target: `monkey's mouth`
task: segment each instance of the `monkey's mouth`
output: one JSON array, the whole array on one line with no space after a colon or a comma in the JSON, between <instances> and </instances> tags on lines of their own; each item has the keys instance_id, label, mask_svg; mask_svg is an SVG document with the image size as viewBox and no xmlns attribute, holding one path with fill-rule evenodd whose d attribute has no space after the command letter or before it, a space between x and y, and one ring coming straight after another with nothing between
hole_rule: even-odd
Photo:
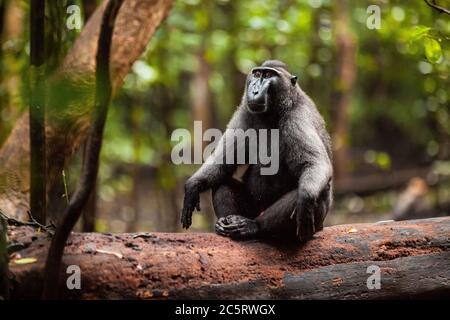
<instances>
[{"instance_id":1,"label":"monkey's mouth","mask_svg":"<svg viewBox=\"0 0 450 320\"><path fill-rule=\"evenodd\" d=\"M247 104L249 112L258 113L265 112L266 110L266 104L264 103L249 103Z\"/></svg>"}]
</instances>

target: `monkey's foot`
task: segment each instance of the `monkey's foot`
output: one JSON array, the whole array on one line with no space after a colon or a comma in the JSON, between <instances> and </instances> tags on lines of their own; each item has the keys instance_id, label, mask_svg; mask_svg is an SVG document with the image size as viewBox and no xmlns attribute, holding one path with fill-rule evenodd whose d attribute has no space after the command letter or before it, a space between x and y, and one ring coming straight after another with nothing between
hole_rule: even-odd
<instances>
[{"instance_id":1,"label":"monkey's foot","mask_svg":"<svg viewBox=\"0 0 450 320\"><path fill-rule=\"evenodd\" d=\"M248 239L256 237L260 230L259 226L255 220L249 219L245 217L237 215L230 215L226 217L219 218L215 225L215 232L220 235L233 238L234 239Z\"/></svg>"}]
</instances>

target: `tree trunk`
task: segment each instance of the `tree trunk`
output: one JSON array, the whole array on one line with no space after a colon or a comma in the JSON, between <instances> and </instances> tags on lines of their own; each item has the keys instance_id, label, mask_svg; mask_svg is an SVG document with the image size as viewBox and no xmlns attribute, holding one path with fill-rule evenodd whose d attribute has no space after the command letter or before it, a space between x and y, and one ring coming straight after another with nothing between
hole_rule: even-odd
<instances>
[{"instance_id":1,"label":"tree trunk","mask_svg":"<svg viewBox=\"0 0 450 320\"><path fill-rule=\"evenodd\" d=\"M45 124L46 105L45 98L45 74L44 70L45 66L45 54L44 50L45 46L45 34L44 30L45 12L45 0L32 0L30 8L30 90L29 113L29 131L31 164L30 167L30 211L34 218L40 223L46 225L46 210L47 206L46 195L46 147Z\"/></svg>"},{"instance_id":2,"label":"tree trunk","mask_svg":"<svg viewBox=\"0 0 450 320\"><path fill-rule=\"evenodd\" d=\"M334 89L332 103L334 104L332 112L333 136L333 148L335 179L339 180L347 177L349 165L348 158L348 136L349 126L348 119L349 115L348 112L351 102L351 97L356 75L356 63L355 61L356 45L353 34L349 25L350 20L348 4L347 0L340 0L335 2L334 7L335 26L334 24L335 35L337 62L336 60L337 70L336 79L334 85Z\"/></svg>"},{"instance_id":3,"label":"tree trunk","mask_svg":"<svg viewBox=\"0 0 450 320\"><path fill-rule=\"evenodd\" d=\"M192 116L194 121L201 121L202 129L202 138L205 131L213 127L212 102L208 81L210 77L210 67L205 56L204 43L197 54L197 59L199 66L191 84L191 100ZM205 219L207 225L210 226L214 225L215 217L214 211L211 204L211 197L209 193L203 193L201 196L202 210L202 214ZM203 155L203 149L211 142L200 140L202 141L201 150L201 155ZM194 154L196 151L196 147L194 142ZM179 223L178 218L176 223Z\"/></svg>"},{"instance_id":4,"label":"tree trunk","mask_svg":"<svg viewBox=\"0 0 450 320\"><path fill-rule=\"evenodd\" d=\"M58 71L48 82L48 87L52 89L49 95L46 133L47 137L48 191L61 176L62 169L66 167L75 152L84 141L86 137L94 101L94 84L95 56L100 24L106 1L104 1L89 20ZM111 62L111 71L113 94L117 91L134 61L140 56L157 27L166 16L172 4L171 0L140 1L134 0L126 0L118 16L113 38ZM11 134L0 151L0 181L5 176L12 182L0 190L0 208L9 215L24 219L29 208L29 165L30 161L29 152L29 136L28 113L25 113L16 123Z\"/></svg>"},{"instance_id":5,"label":"tree trunk","mask_svg":"<svg viewBox=\"0 0 450 320\"><path fill-rule=\"evenodd\" d=\"M6 73L6 69L2 69L2 73L1 76L2 80L0 84L2 88L1 104L0 108L2 113L6 116L4 119L11 119L8 121L0 121L0 147L2 146L11 128L11 124L18 116L18 110L21 109L11 105L11 101L19 101L22 95L20 81L20 73L12 71ZM9 47L7 51L4 44L8 42L14 42L14 39L23 37L25 22L25 10L19 1L2 1L2 5L4 6L3 27L1 43L2 45L2 60L7 56L15 56L14 63L18 62L17 54L20 50L20 46ZM0 189L3 178L0 172Z\"/></svg>"},{"instance_id":6,"label":"tree trunk","mask_svg":"<svg viewBox=\"0 0 450 320\"><path fill-rule=\"evenodd\" d=\"M0 215L0 300L7 299L9 298L9 282L8 262L7 239L7 225L5 220Z\"/></svg>"},{"instance_id":7,"label":"tree trunk","mask_svg":"<svg viewBox=\"0 0 450 320\"><path fill-rule=\"evenodd\" d=\"M89 197L86 205L82 213L82 225L81 227L83 232L94 232L95 230L95 225L97 213L97 191L98 183L97 178L94 184L93 190L91 193Z\"/></svg>"},{"instance_id":8,"label":"tree trunk","mask_svg":"<svg viewBox=\"0 0 450 320\"><path fill-rule=\"evenodd\" d=\"M82 232L94 232L95 230L96 211L97 199L97 182L96 180L93 191L90 195L88 201L83 211L82 218ZM97 7L96 1L88 0L83 0L82 3L83 7L83 11L84 23L86 23L95 11ZM86 153L85 154L86 142L83 147L83 166L85 165Z\"/></svg>"},{"instance_id":9,"label":"tree trunk","mask_svg":"<svg viewBox=\"0 0 450 320\"><path fill-rule=\"evenodd\" d=\"M141 178L140 167L139 165L133 165L132 168L132 175L133 183L132 188L130 194L129 204L132 209L133 207L133 215L131 220L127 225L127 232L133 232L137 231L141 214L141 209L139 201L139 183ZM131 133L133 144L133 150L134 164L139 164L141 151L140 123L141 113L139 109L142 108L141 104L136 103L130 106L130 121Z\"/></svg>"},{"instance_id":10,"label":"tree trunk","mask_svg":"<svg viewBox=\"0 0 450 320\"><path fill-rule=\"evenodd\" d=\"M81 222L81 228L82 232L94 232L95 230L96 213L97 201L97 195L98 177L95 177L95 181L93 183L93 189L89 196L88 200L82 212ZM83 148L83 152L82 171L86 169L85 166L87 166L87 162L89 158L87 154L86 149L87 143L84 143Z\"/></svg>"},{"instance_id":11,"label":"tree trunk","mask_svg":"<svg viewBox=\"0 0 450 320\"><path fill-rule=\"evenodd\" d=\"M83 15L85 24L86 23L95 11L97 7L97 1L93 0L82 0L83 10Z\"/></svg>"},{"instance_id":12,"label":"tree trunk","mask_svg":"<svg viewBox=\"0 0 450 320\"><path fill-rule=\"evenodd\" d=\"M302 246L292 246L256 241L236 242L211 233L145 234L72 234L65 252L60 288L61 298L92 299L114 299L203 298L226 299L246 298L353 299L428 298L450 296L450 218L434 218L434 219L347 225L329 227L316 234L314 239ZM38 262L30 264L16 264L13 258L9 265L10 272L15 281L11 285L11 298L38 298L40 294L44 264L49 240L48 236L29 227L10 227L9 240L23 243L27 247L17 253L23 258L36 258ZM81 290L66 290L66 267L70 265L78 265L81 270ZM369 289L367 285L372 274L367 271L370 266L380 267L380 289Z\"/></svg>"},{"instance_id":13,"label":"tree trunk","mask_svg":"<svg viewBox=\"0 0 450 320\"><path fill-rule=\"evenodd\" d=\"M5 34L4 36L5 15L6 7L5 1L0 1L0 114L3 114L6 104L7 106L7 101L8 93L6 89L4 78L5 71L4 62L4 48L3 50ZM0 146L2 145L3 137L2 133L5 129L4 125L4 121L0 121Z\"/></svg>"},{"instance_id":14,"label":"tree trunk","mask_svg":"<svg viewBox=\"0 0 450 320\"><path fill-rule=\"evenodd\" d=\"M197 59L199 66L191 84L191 96L192 116L194 121L201 121L202 125L202 130L201 134L203 135L204 131L212 127L211 101L211 97L208 82L210 75L210 67L205 57L205 52L202 48L197 54ZM202 151L209 142L202 140Z\"/></svg>"}]
</instances>

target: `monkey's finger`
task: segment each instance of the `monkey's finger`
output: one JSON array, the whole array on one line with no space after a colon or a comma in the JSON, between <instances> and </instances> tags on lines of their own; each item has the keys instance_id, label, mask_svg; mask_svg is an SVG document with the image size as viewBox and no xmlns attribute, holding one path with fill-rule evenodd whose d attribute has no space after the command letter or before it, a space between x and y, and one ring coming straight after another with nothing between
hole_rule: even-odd
<instances>
[{"instance_id":1,"label":"monkey's finger","mask_svg":"<svg viewBox=\"0 0 450 320\"><path fill-rule=\"evenodd\" d=\"M230 234L242 234L250 229L249 228L247 225L242 225L240 226L239 226L235 228L227 230Z\"/></svg>"},{"instance_id":2,"label":"monkey's finger","mask_svg":"<svg viewBox=\"0 0 450 320\"><path fill-rule=\"evenodd\" d=\"M314 212L314 218L315 232L321 231L323 228L323 222L325 218L327 211L327 203L324 201L322 201L318 203L317 207Z\"/></svg>"},{"instance_id":3,"label":"monkey's finger","mask_svg":"<svg viewBox=\"0 0 450 320\"><path fill-rule=\"evenodd\" d=\"M180 220L181 223L183 228L184 228L184 223L185 217L184 216L185 212L184 214L184 210L183 208Z\"/></svg>"},{"instance_id":4,"label":"monkey's finger","mask_svg":"<svg viewBox=\"0 0 450 320\"><path fill-rule=\"evenodd\" d=\"M295 210L296 228L296 234L297 238L301 239L301 228L300 226L302 222L301 220L301 216L303 211L300 204L298 204L296 210Z\"/></svg>"},{"instance_id":5,"label":"monkey's finger","mask_svg":"<svg viewBox=\"0 0 450 320\"><path fill-rule=\"evenodd\" d=\"M215 226L215 232L220 235L222 236L229 237L229 236L228 232L225 231L222 226L218 225L217 223Z\"/></svg>"},{"instance_id":6,"label":"monkey's finger","mask_svg":"<svg viewBox=\"0 0 450 320\"><path fill-rule=\"evenodd\" d=\"M228 234L224 224L219 222L218 221L215 225L216 232L217 230L220 231L222 233L226 233Z\"/></svg>"},{"instance_id":7,"label":"monkey's finger","mask_svg":"<svg viewBox=\"0 0 450 320\"><path fill-rule=\"evenodd\" d=\"M228 224L237 224L243 222L245 223L248 219L242 216L236 215L228 215L226 218Z\"/></svg>"},{"instance_id":8,"label":"monkey's finger","mask_svg":"<svg viewBox=\"0 0 450 320\"><path fill-rule=\"evenodd\" d=\"M314 219L314 211L309 208L307 210L305 207L305 210L302 210L302 214L299 217L299 222L297 226L299 230L299 232L298 236L301 241L305 241L310 240L313 236L315 232Z\"/></svg>"},{"instance_id":9,"label":"monkey's finger","mask_svg":"<svg viewBox=\"0 0 450 320\"><path fill-rule=\"evenodd\" d=\"M216 223L216 225L218 225L223 228L228 224L225 218L219 218Z\"/></svg>"},{"instance_id":10,"label":"monkey's finger","mask_svg":"<svg viewBox=\"0 0 450 320\"><path fill-rule=\"evenodd\" d=\"M226 217L220 217L217 221L217 223L226 224L227 220L226 221Z\"/></svg>"},{"instance_id":11,"label":"monkey's finger","mask_svg":"<svg viewBox=\"0 0 450 320\"><path fill-rule=\"evenodd\" d=\"M246 226L246 223L244 222L238 222L240 223L236 223L223 225L223 228L227 231L231 232L238 229Z\"/></svg>"},{"instance_id":12,"label":"monkey's finger","mask_svg":"<svg viewBox=\"0 0 450 320\"><path fill-rule=\"evenodd\" d=\"M234 230L229 233L229 236L234 239L239 239L241 240L250 238L251 233L250 232L248 227L246 226Z\"/></svg>"},{"instance_id":13,"label":"monkey's finger","mask_svg":"<svg viewBox=\"0 0 450 320\"><path fill-rule=\"evenodd\" d=\"M216 230L216 234L217 234L224 237L230 237L230 235L228 233L224 232L221 230L216 229L215 232Z\"/></svg>"},{"instance_id":14,"label":"monkey's finger","mask_svg":"<svg viewBox=\"0 0 450 320\"><path fill-rule=\"evenodd\" d=\"M188 228L187 225L186 218L182 218L184 219L180 222L182 223L182 227L183 229L187 229Z\"/></svg>"},{"instance_id":15,"label":"monkey's finger","mask_svg":"<svg viewBox=\"0 0 450 320\"><path fill-rule=\"evenodd\" d=\"M189 214L187 216L187 225L186 229L190 227L192 223L192 216L193 210L192 208L189 212Z\"/></svg>"},{"instance_id":16,"label":"monkey's finger","mask_svg":"<svg viewBox=\"0 0 450 320\"><path fill-rule=\"evenodd\" d=\"M243 231L242 230L241 237L244 238L249 239L253 237L254 237L254 233L253 233L249 230L248 229Z\"/></svg>"},{"instance_id":17,"label":"monkey's finger","mask_svg":"<svg viewBox=\"0 0 450 320\"><path fill-rule=\"evenodd\" d=\"M182 216L181 217L181 221L183 228L188 229L190 226L192 222L192 209L188 208L190 207L187 207L183 208Z\"/></svg>"},{"instance_id":18,"label":"monkey's finger","mask_svg":"<svg viewBox=\"0 0 450 320\"><path fill-rule=\"evenodd\" d=\"M187 213L186 211L186 207L183 207L181 218L181 222L183 226L184 227L185 227L186 221L186 217Z\"/></svg>"}]
</instances>

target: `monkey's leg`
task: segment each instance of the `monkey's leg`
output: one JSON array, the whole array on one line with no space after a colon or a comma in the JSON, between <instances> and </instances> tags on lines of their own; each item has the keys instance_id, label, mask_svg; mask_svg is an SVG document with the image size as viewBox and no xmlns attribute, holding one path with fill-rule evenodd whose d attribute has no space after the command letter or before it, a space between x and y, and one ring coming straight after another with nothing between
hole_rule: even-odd
<instances>
[{"instance_id":1,"label":"monkey's leg","mask_svg":"<svg viewBox=\"0 0 450 320\"><path fill-rule=\"evenodd\" d=\"M220 234L234 238L241 239L246 239L260 237L269 237L275 235L291 235L294 239L296 230L296 219L293 213L297 205L298 190L296 189L286 194L264 211L255 219L250 219L240 216L227 216L225 223L221 227Z\"/></svg>"},{"instance_id":2,"label":"monkey's leg","mask_svg":"<svg viewBox=\"0 0 450 320\"><path fill-rule=\"evenodd\" d=\"M246 239L260 237L281 237L294 239L298 238L297 231L297 227L296 210L298 210L298 190L296 189L287 193L259 215L256 219L250 219L242 215L240 210L237 214L224 208L222 212L224 214L218 221L216 225L216 232L222 235L238 239ZM303 228L315 228L311 232L311 238L313 233L323 229L323 222L331 205L332 189L327 187L321 193L315 205L301 210L301 214L313 216L313 226L308 225ZM232 196L226 199L232 198L234 202L229 202L228 207L238 210L249 203L245 201L239 202ZM300 242L310 239L300 238ZM245 195L245 191L242 191L239 195Z\"/></svg>"},{"instance_id":3,"label":"monkey's leg","mask_svg":"<svg viewBox=\"0 0 450 320\"><path fill-rule=\"evenodd\" d=\"M251 200L251 196L246 190L244 184L234 179L229 179L228 181L221 185L212 189L212 198L214 210L217 218L225 217L231 215L238 215L250 218L254 218L257 214L253 208L252 210Z\"/></svg>"},{"instance_id":4,"label":"monkey's leg","mask_svg":"<svg viewBox=\"0 0 450 320\"><path fill-rule=\"evenodd\" d=\"M218 220L216 223L215 228L216 233L225 236L231 236L224 229L231 227L242 220L256 217L258 213L256 211L255 207L251 203L252 196L247 191L244 184L234 179L230 179L225 183L217 187L212 189L212 197L214 210Z\"/></svg>"},{"instance_id":5,"label":"monkey's leg","mask_svg":"<svg viewBox=\"0 0 450 320\"><path fill-rule=\"evenodd\" d=\"M297 233L296 210L298 210L298 190L296 189L286 194L267 209L259 216L255 219L259 227L259 235L263 237L281 237L296 238L298 237ZM323 222L330 208L332 200L332 192L331 185L328 185L321 193L316 204L301 211L301 214L309 215L311 211L313 212L314 222L314 229L313 233L323 229ZM309 240L301 238L300 240L303 241Z\"/></svg>"},{"instance_id":6,"label":"monkey's leg","mask_svg":"<svg viewBox=\"0 0 450 320\"><path fill-rule=\"evenodd\" d=\"M298 190L294 189L286 194L264 211L255 219L259 226L260 230L260 235L263 237L267 237L281 235L295 235L296 227L295 212L297 204Z\"/></svg>"}]
</instances>

